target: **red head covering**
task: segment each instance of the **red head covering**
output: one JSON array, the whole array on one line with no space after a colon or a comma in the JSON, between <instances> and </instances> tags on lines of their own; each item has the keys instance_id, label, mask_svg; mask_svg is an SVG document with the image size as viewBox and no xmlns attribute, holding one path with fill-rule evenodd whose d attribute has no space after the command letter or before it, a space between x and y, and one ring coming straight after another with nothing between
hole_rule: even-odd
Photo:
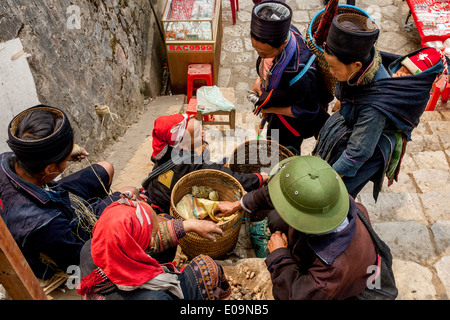
<instances>
[{"instance_id":1,"label":"red head covering","mask_svg":"<svg viewBox=\"0 0 450 320\"><path fill-rule=\"evenodd\" d=\"M152 157L158 160L163 157L167 150L168 146L173 146L177 144L181 141L188 124L188 116L185 114L175 114L173 115L167 115L158 117L155 121L154 126L152 133L152 137L153 139L152 144L153 150Z\"/></svg>"},{"instance_id":2,"label":"red head covering","mask_svg":"<svg viewBox=\"0 0 450 320\"><path fill-rule=\"evenodd\" d=\"M144 252L149 245L151 237L153 223L152 218L152 210L148 205L143 202L133 201L127 199L123 199L113 203L107 207L93 228L93 232L91 246L91 252L93 260L96 266L100 268L110 281L117 285L132 286L138 286L153 278L157 275L164 272L162 268L157 261Z\"/></svg>"},{"instance_id":3,"label":"red head covering","mask_svg":"<svg viewBox=\"0 0 450 320\"><path fill-rule=\"evenodd\" d=\"M405 58L402 63L413 75L418 74L437 64L440 61L441 57L440 53L436 49L432 48L427 48L423 50L416 54L416 55Z\"/></svg>"}]
</instances>

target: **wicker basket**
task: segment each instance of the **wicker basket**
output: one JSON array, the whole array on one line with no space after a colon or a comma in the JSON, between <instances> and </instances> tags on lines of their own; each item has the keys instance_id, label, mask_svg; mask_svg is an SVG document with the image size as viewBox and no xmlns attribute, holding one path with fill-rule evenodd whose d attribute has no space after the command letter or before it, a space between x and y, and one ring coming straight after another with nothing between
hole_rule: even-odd
<instances>
[{"instance_id":1,"label":"wicker basket","mask_svg":"<svg viewBox=\"0 0 450 320\"><path fill-rule=\"evenodd\" d=\"M245 192L241 184L232 176L222 171L209 169L202 169L190 173L181 178L175 185L172 191L171 196L170 214L177 219L183 219L176 209L176 205L184 195L191 193L191 189L193 185L210 187L219 192L219 201L233 201L240 200ZM226 254L233 250L237 242L244 215L244 211L240 210L231 220L217 224L223 231L223 236L215 235L217 240L216 243L204 238L193 232L188 233L180 241L180 245L186 255L191 259L200 254L208 255L214 259L222 258Z\"/></svg>"},{"instance_id":2,"label":"wicker basket","mask_svg":"<svg viewBox=\"0 0 450 320\"><path fill-rule=\"evenodd\" d=\"M318 27L323 14L326 9L321 9L312 19L309 25L308 30L306 36L306 40L307 45L312 52L317 56L316 60L316 64L323 77L326 86L328 91L334 96L334 91L337 81L337 79L333 77L329 71L328 65L324 57L324 50L317 45L314 40L313 35ZM369 14L365 11L357 7L349 5L338 5L338 14L347 13L351 13L360 15L365 16L371 18Z\"/></svg>"},{"instance_id":3,"label":"wicker basket","mask_svg":"<svg viewBox=\"0 0 450 320\"><path fill-rule=\"evenodd\" d=\"M257 139L259 140L248 140L236 147L228 161L228 166L232 171L242 173L248 173L263 172L270 173L272 167L282 160L289 157L294 156L294 155L290 150L273 140ZM274 161L270 161L267 163L269 159L272 160L272 150L278 153ZM260 155L269 158L261 161Z\"/></svg>"}]
</instances>

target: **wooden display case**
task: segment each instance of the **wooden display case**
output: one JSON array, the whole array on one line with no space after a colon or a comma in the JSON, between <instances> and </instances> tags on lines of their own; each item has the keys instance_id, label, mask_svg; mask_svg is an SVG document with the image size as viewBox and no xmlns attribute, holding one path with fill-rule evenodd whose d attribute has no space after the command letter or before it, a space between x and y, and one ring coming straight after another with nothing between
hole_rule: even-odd
<instances>
[{"instance_id":1,"label":"wooden display case","mask_svg":"<svg viewBox=\"0 0 450 320\"><path fill-rule=\"evenodd\" d=\"M196 63L207 63L212 64L214 84L217 84L220 60L223 30L222 32L222 15L221 0L168 0L165 7L162 20L163 30L165 37L165 41L172 92L176 94L186 94L187 72L189 64Z\"/></svg>"}]
</instances>

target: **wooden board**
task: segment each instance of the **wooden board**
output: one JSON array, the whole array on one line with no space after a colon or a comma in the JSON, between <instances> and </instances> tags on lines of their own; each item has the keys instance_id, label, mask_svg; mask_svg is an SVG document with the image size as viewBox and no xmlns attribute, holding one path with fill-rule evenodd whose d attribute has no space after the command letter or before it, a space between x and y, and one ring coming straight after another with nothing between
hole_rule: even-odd
<instances>
[{"instance_id":1,"label":"wooden board","mask_svg":"<svg viewBox=\"0 0 450 320\"><path fill-rule=\"evenodd\" d=\"M1 217L0 218L0 282L10 297L14 300L47 300L47 297L22 253Z\"/></svg>"}]
</instances>

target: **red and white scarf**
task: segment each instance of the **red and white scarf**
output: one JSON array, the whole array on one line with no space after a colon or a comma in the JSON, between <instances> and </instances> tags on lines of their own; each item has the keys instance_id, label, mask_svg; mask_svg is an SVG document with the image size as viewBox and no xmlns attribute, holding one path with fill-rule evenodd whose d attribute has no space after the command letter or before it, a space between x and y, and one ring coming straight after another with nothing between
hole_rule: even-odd
<instances>
[{"instance_id":1,"label":"red and white scarf","mask_svg":"<svg viewBox=\"0 0 450 320\"><path fill-rule=\"evenodd\" d=\"M158 117L155 121L154 126L152 133L152 144L153 150L152 157L158 160L162 158L167 151L169 146L175 146L180 143L183 138L185 132L190 118L185 114L174 114L172 115L167 115Z\"/></svg>"},{"instance_id":2,"label":"red and white scarf","mask_svg":"<svg viewBox=\"0 0 450 320\"><path fill-rule=\"evenodd\" d=\"M92 258L97 268L88 275L83 278L78 289L78 294L83 295L91 292L95 285L102 283L106 277L117 286L136 287L145 283L164 272L159 263L145 252L150 243L153 225L152 209L145 202L135 201L124 198L107 207L93 228L91 247Z\"/></svg>"}]
</instances>

